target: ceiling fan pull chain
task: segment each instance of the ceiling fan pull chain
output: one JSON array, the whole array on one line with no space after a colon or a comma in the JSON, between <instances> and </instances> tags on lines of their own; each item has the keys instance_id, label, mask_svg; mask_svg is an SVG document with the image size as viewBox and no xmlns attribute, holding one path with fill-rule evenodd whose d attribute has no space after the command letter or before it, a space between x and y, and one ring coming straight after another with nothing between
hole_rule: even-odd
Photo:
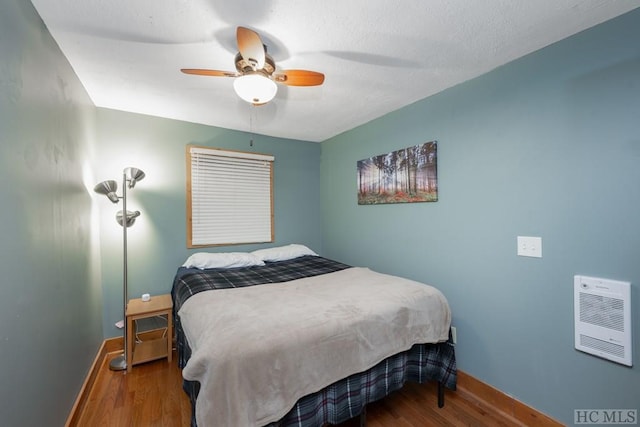
<instances>
[{"instance_id":1,"label":"ceiling fan pull chain","mask_svg":"<svg viewBox=\"0 0 640 427\"><path fill-rule=\"evenodd\" d=\"M250 141L250 147L253 147L254 130L253 127L253 113L255 109L255 105L251 104L250 107L250 132L251 136Z\"/></svg>"}]
</instances>

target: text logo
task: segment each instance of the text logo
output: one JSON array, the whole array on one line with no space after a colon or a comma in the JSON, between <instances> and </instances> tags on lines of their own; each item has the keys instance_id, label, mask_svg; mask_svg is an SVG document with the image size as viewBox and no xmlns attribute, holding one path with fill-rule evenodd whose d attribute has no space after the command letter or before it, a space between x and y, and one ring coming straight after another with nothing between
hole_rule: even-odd
<instances>
[{"instance_id":1,"label":"text logo","mask_svg":"<svg viewBox=\"0 0 640 427\"><path fill-rule=\"evenodd\" d=\"M576 409L574 412L574 424L588 424L611 425L634 425L638 424L637 409Z\"/></svg>"}]
</instances>

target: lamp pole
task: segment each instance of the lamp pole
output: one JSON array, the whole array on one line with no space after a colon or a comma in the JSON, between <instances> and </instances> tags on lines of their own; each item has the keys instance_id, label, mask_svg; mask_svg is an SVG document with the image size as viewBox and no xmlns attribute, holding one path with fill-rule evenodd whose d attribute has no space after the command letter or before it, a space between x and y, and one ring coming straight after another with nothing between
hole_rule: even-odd
<instances>
[{"instance_id":1,"label":"lamp pole","mask_svg":"<svg viewBox=\"0 0 640 427\"><path fill-rule=\"evenodd\" d=\"M128 226L127 205L127 179L126 168L123 172L122 196L123 206L121 219L121 223L123 230L123 311L124 331L123 339L124 343L123 350L123 355L115 358L111 360L109 367L112 370L127 370L128 330L128 323L126 317L126 311L128 300L128 277L127 230Z\"/></svg>"},{"instance_id":2,"label":"lamp pole","mask_svg":"<svg viewBox=\"0 0 640 427\"><path fill-rule=\"evenodd\" d=\"M128 301L128 276L127 235L127 228L133 224L136 218L140 215L139 211L129 213L127 210L127 187L131 189L135 186L136 182L145 178L145 173L141 170L136 168L128 167L123 170L122 191L122 196L117 196L117 182L113 180L105 181L101 182L94 187L94 191L100 194L107 196L112 203L117 204L121 198L123 201L123 210L116 214L116 219L123 229L123 298L124 346L124 354L115 358L110 361L109 368L112 370L126 370L128 366L127 356L128 350L128 323L126 317L126 313Z\"/></svg>"}]
</instances>

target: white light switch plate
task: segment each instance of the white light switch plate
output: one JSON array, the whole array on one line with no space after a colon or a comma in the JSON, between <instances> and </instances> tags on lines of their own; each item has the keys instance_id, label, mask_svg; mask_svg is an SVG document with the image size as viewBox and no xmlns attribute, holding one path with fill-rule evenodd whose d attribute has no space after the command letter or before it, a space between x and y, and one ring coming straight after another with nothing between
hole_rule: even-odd
<instances>
[{"instance_id":1,"label":"white light switch plate","mask_svg":"<svg viewBox=\"0 0 640 427\"><path fill-rule=\"evenodd\" d=\"M542 241L541 237L521 236L517 236L517 255L520 256L533 257L542 258Z\"/></svg>"}]
</instances>

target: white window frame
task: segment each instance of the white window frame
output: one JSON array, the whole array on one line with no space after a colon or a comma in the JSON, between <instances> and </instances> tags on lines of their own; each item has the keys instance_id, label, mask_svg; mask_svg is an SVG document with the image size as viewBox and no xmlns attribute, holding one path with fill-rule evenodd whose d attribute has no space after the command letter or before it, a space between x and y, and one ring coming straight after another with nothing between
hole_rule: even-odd
<instances>
[{"instance_id":1,"label":"white window frame","mask_svg":"<svg viewBox=\"0 0 640 427\"><path fill-rule=\"evenodd\" d=\"M227 150L190 144L186 146L187 174L187 248L228 245L273 242L274 238L273 193L273 156L265 154Z\"/></svg>"}]
</instances>

